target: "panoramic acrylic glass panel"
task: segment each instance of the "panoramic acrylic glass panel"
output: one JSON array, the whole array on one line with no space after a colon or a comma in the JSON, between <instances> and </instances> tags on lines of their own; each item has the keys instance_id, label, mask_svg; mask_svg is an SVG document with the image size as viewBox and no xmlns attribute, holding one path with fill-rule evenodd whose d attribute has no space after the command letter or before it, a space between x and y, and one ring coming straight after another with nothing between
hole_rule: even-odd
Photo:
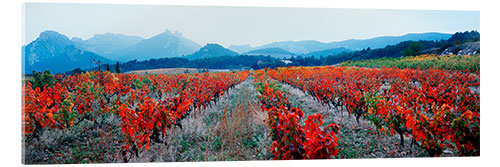
<instances>
[{"instance_id":1,"label":"panoramic acrylic glass panel","mask_svg":"<svg viewBox=\"0 0 500 167\"><path fill-rule=\"evenodd\" d=\"M479 11L303 8L136 5L26 3L24 7L24 36L22 49L23 69L23 104L22 109L23 163L30 164L208 161L334 159L436 157L480 156L480 48Z\"/></svg>"}]
</instances>

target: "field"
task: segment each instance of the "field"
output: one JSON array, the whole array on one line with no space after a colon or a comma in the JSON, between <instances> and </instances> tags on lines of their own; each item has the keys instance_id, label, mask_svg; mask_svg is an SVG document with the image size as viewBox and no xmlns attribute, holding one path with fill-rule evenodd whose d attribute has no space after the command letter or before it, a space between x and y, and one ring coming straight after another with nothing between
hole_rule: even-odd
<instances>
[{"instance_id":1,"label":"field","mask_svg":"<svg viewBox=\"0 0 500 167\"><path fill-rule=\"evenodd\" d=\"M205 69L187 68L162 68L160 69L142 70L137 70L128 72L126 73L133 74L174 74L189 73L208 72L228 72L232 70L226 69Z\"/></svg>"},{"instance_id":2,"label":"field","mask_svg":"<svg viewBox=\"0 0 500 167\"><path fill-rule=\"evenodd\" d=\"M192 73L197 72L197 69L193 68L164 68L162 69L143 70L141 70L131 71L127 73L136 74L171 74L188 73Z\"/></svg>"},{"instance_id":3,"label":"field","mask_svg":"<svg viewBox=\"0 0 500 167\"><path fill-rule=\"evenodd\" d=\"M426 55L414 56L398 58L389 58L375 59L359 61L349 61L341 63L341 66L346 66L369 67L374 68L389 67L393 67L402 69L406 68L419 69L426 69L430 68L450 70L456 70L472 72L479 73L480 69L480 56L476 55L469 56L469 55L460 56L454 55L439 56L437 55L430 55Z\"/></svg>"},{"instance_id":4,"label":"field","mask_svg":"<svg viewBox=\"0 0 500 167\"><path fill-rule=\"evenodd\" d=\"M288 67L250 71L158 74L154 70L147 73L117 74L106 72L89 72L71 76L40 73L25 81L23 91L23 152L24 162L28 164L65 163L150 162L234 160L311 159L464 156L479 156L480 150L479 138L480 134L480 80L479 67L470 69L455 69L454 67L467 67L468 58L443 58L455 65L451 68L447 66L418 68L389 65L360 67L354 64L344 64L338 67L327 66L313 67ZM415 57L403 60L425 64L430 58Z\"/></svg>"}]
</instances>

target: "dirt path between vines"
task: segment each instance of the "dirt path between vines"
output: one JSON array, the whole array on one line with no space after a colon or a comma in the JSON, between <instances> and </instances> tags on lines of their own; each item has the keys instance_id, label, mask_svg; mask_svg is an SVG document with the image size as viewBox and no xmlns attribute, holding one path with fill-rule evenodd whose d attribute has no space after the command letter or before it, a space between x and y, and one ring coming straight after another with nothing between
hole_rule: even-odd
<instances>
[{"instance_id":1,"label":"dirt path between vines","mask_svg":"<svg viewBox=\"0 0 500 167\"><path fill-rule=\"evenodd\" d=\"M210 161L233 160L265 160L270 158L269 151L270 141L267 137L268 131L264 121L268 117L266 113L262 112L259 106L259 102L256 97L256 91L254 86L253 77L249 76L246 80L236 86L225 93L216 103L212 102L210 106L206 108L197 110L193 112L181 122L183 128L178 127L172 128L162 138L168 144L154 143L147 152L144 148L138 158L133 158L131 162L154 162L177 161Z\"/></svg>"},{"instance_id":2,"label":"dirt path between vines","mask_svg":"<svg viewBox=\"0 0 500 167\"><path fill-rule=\"evenodd\" d=\"M298 88L295 88L287 84L282 84L284 90L288 93L289 100L292 104L292 106L301 108L306 116L318 113L322 114L324 118L324 127L330 123L336 123L341 128L337 136L339 139L339 155L336 157L343 158L380 158L403 157L409 157L428 156L423 150L419 149L414 146L413 150L410 154L410 140L405 137L405 144L404 148L399 148L399 136L393 136L383 133L379 133L377 129L367 120L360 118L358 123L354 115L349 116L348 112L344 107L336 109L332 107L324 106L314 98Z\"/></svg>"}]
</instances>

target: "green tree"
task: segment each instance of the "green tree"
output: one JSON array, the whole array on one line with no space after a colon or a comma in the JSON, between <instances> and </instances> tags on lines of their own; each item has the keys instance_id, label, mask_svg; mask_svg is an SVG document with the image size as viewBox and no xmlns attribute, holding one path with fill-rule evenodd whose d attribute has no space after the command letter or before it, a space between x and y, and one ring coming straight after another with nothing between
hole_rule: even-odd
<instances>
[{"instance_id":1,"label":"green tree","mask_svg":"<svg viewBox=\"0 0 500 167\"><path fill-rule=\"evenodd\" d=\"M108 71L109 73L110 69L109 62L106 66L106 71Z\"/></svg>"},{"instance_id":2,"label":"green tree","mask_svg":"<svg viewBox=\"0 0 500 167\"><path fill-rule=\"evenodd\" d=\"M115 67L116 68L115 71L117 73L121 73L119 65L119 64L118 60Z\"/></svg>"},{"instance_id":3,"label":"green tree","mask_svg":"<svg viewBox=\"0 0 500 167\"><path fill-rule=\"evenodd\" d=\"M56 83L55 84L55 79L53 75L51 74L49 70L46 70L44 73L33 71L33 79L29 81L32 83L32 87L33 89L37 87L39 87L42 92L45 86L50 87L54 87Z\"/></svg>"},{"instance_id":4,"label":"green tree","mask_svg":"<svg viewBox=\"0 0 500 167\"><path fill-rule=\"evenodd\" d=\"M420 52L424 47L425 46L422 43L418 42L411 41L413 42L410 42L407 48L402 51L404 57L405 56L415 56L420 54Z\"/></svg>"}]
</instances>

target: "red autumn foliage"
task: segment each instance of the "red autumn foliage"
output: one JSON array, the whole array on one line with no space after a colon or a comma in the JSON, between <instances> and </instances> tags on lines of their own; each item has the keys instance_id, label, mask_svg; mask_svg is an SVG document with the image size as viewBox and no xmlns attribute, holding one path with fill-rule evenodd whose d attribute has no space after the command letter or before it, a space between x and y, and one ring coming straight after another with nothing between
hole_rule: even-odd
<instances>
[{"instance_id":1,"label":"red autumn foliage","mask_svg":"<svg viewBox=\"0 0 500 167\"><path fill-rule=\"evenodd\" d=\"M298 108L292 107L286 96L280 91L278 86L271 81L267 80L267 74L263 71L255 71L255 79L257 83L257 90L262 94L258 97L260 100L262 105L263 111L267 112L268 116L267 122L273 142L271 146L271 152L274 156L274 159L317 159L334 158L338 152L338 139L335 135L339 128L333 123L322 129L323 119L321 114L310 115L304 122L304 126L299 122L303 120L304 114L302 110Z\"/></svg>"},{"instance_id":2,"label":"red autumn foliage","mask_svg":"<svg viewBox=\"0 0 500 167\"><path fill-rule=\"evenodd\" d=\"M286 68L279 68L268 73L271 77L279 81L287 83L308 93L324 104L335 106L345 106L349 112L370 120L381 131L400 135L403 145L403 137L411 135L412 139L420 143L421 147L427 150L430 156L439 156L445 148L455 149L459 150L460 155L479 155L480 95L472 90L479 87L479 74L470 73L459 71L450 71L434 69L418 70L419 69L371 68L341 67L290 67Z\"/></svg>"},{"instance_id":3,"label":"red autumn foliage","mask_svg":"<svg viewBox=\"0 0 500 167\"><path fill-rule=\"evenodd\" d=\"M144 147L149 148L150 139L156 139L156 133L165 133L166 129L176 125L180 125L180 120L187 116L194 108L205 107L212 101L223 95L225 91L247 78L250 71L217 73L205 73L170 75L151 75L117 74L96 71L72 76L60 75L54 76L57 84L53 87L44 87L43 91L38 88L32 88L30 81L27 81L23 88L24 97L23 114L23 133L27 136L37 136L42 128L68 128L86 119L92 119L97 115L109 112L120 115L122 132L126 136L124 146L126 150L136 150Z\"/></svg>"}]
</instances>

